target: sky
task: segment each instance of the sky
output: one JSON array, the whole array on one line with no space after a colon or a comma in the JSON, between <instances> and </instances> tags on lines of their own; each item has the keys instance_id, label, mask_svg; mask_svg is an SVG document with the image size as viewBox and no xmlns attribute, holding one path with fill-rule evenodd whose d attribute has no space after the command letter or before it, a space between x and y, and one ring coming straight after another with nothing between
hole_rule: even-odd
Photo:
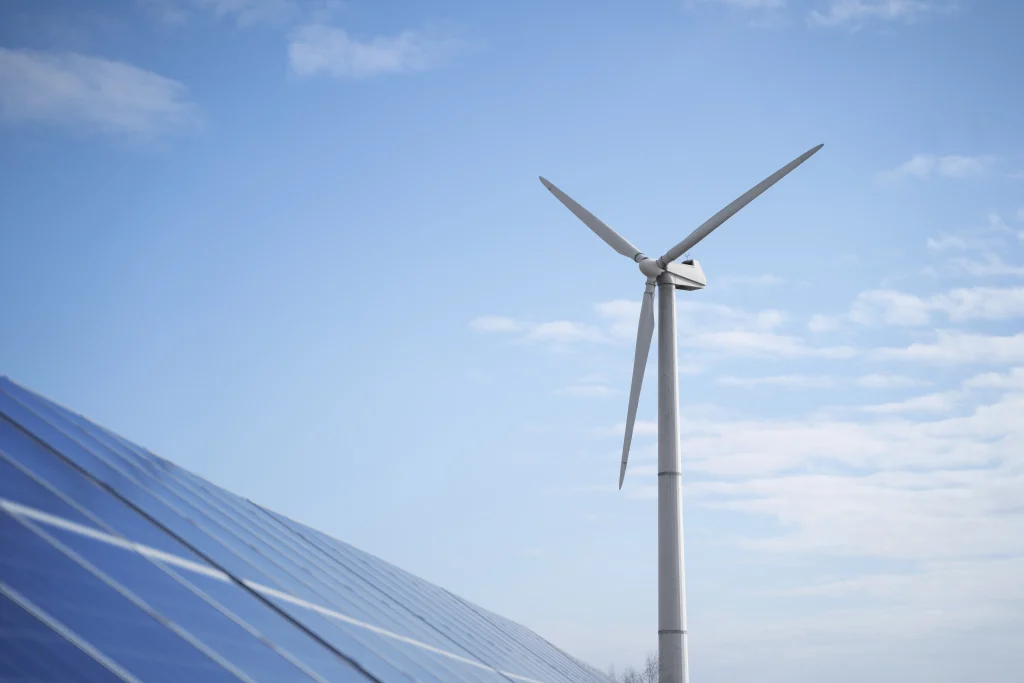
<instances>
[{"instance_id":1,"label":"sky","mask_svg":"<svg viewBox=\"0 0 1024 683\"><path fill-rule=\"evenodd\" d=\"M596 667L638 665L657 644L655 372L652 352L625 486L617 491L618 466L643 276L570 214L537 181L542 174L652 256L661 253L746 189L816 143L825 148L694 248L709 287L677 296L690 665L694 680L1016 682L1024 658L1024 379L1024 5L1006 0L716 0L470 3L273 0L7 0L0 16L0 372L239 494L329 533L525 625Z\"/></svg>"}]
</instances>

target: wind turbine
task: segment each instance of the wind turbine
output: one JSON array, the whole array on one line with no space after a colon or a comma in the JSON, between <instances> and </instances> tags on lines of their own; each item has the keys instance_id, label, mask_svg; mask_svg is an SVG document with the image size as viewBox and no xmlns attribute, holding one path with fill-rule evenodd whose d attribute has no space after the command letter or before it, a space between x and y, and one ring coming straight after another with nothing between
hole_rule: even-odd
<instances>
[{"instance_id":1,"label":"wind turbine","mask_svg":"<svg viewBox=\"0 0 1024 683\"><path fill-rule=\"evenodd\" d=\"M683 240L657 259L647 257L628 241L542 176L539 181L560 201L614 250L637 263L642 274L647 277L640 314L619 477L619 490L623 483L641 387L654 330L654 291L657 284L659 324L658 349L658 515L659 683L687 683L689 679L686 626L679 424L675 290L697 290L705 287L706 279L699 263L694 260L674 262L750 202L821 149L821 144L796 158L739 197L702 224Z\"/></svg>"}]
</instances>

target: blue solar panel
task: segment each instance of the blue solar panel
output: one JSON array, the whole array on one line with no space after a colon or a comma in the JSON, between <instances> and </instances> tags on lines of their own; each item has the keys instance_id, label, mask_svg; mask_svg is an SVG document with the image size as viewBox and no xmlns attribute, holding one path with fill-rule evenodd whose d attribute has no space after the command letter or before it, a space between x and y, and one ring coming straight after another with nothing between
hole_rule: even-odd
<instances>
[{"instance_id":1,"label":"blue solar panel","mask_svg":"<svg viewBox=\"0 0 1024 683\"><path fill-rule=\"evenodd\" d=\"M0 680L65 681L263 681L287 683L311 681L587 683L610 680L526 629L355 548L219 488L103 428L5 379L0 377L0 652Z\"/></svg>"}]
</instances>

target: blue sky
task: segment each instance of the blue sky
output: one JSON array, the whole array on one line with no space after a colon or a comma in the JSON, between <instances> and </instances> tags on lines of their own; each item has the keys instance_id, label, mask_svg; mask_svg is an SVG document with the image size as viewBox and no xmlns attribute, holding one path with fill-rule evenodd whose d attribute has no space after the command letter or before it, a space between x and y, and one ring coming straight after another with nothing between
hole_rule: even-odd
<instances>
[{"instance_id":1,"label":"blue sky","mask_svg":"<svg viewBox=\"0 0 1024 683\"><path fill-rule=\"evenodd\" d=\"M280 0L126 0L88 3L11 0L0 11L1 372L238 493L328 532L527 625L596 666L637 664L656 644L656 544L653 362L648 373L630 467L621 493L615 481L643 277L552 198L536 179L542 173L648 253L658 255L747 188L815 143L825 148L695 248L710 286L678 297L691 666L696 680L905 681L1017 680L1024 623L1024 207L1023 5L992 0L682 0L654 3L387 3Z\"/></svg>"}]
</instances>

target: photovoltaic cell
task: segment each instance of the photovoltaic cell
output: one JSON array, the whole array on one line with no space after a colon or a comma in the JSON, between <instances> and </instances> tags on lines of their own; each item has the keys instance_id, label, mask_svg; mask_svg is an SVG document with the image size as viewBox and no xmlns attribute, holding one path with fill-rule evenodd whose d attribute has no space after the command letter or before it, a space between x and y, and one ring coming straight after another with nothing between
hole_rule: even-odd
<instances>
[{"instance_id":1,"label":"photovoltaic cell","mask_svg":"<svg viewBox=\"0 0 1024 683\"><path fill-rule=\"evenodd\" d=\"M367 681L589 683L609 680L526 629L351 546L221 489L78 415L0 377L0 680L79 681Z\"/></svg>"},{"instance_id":2,"label":"photovoltaic cell","mask_svg":"<svg viewBox=\"0 0 1024 683\"><path fill-rule=\"evenodd\" d=\"M41 620L38 608L4 584L0 584L0 642L4 645L0 650L0 681L36 681L40 683L56 683L64 681L79 681L91 683L117 683L124 680L72 642L69 637L77 640L76 636L68 632L64 636L54 629L60 625L49 626Z\"/></svg>"}]
</instances>

